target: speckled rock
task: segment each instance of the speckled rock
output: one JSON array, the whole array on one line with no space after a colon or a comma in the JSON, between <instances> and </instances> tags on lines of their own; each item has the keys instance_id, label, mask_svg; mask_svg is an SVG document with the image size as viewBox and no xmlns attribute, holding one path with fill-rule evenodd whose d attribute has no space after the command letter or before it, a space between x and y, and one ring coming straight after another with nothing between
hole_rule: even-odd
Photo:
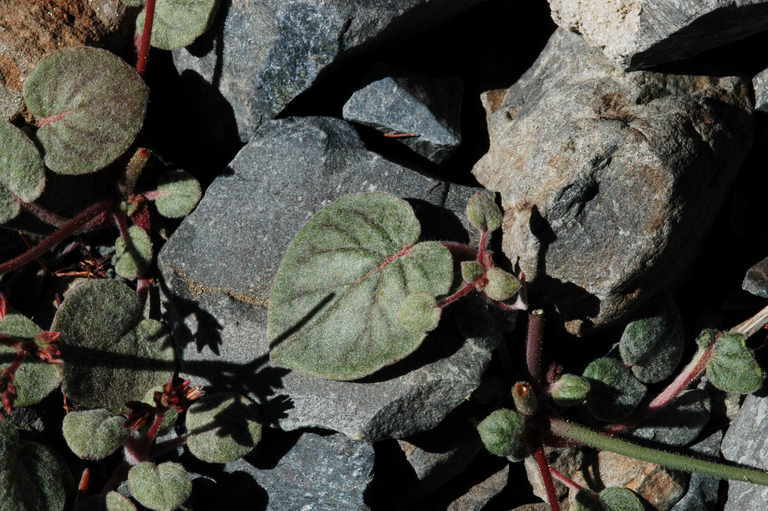
<instances>
[{"instance_id":1,"label":"speckled rock","mask_svg":"<svg viewBox=\"0 0 768 511\"><path fill-rule=\"evenodd\" d=\"M755 109L764 112L768 112L768 69L765 69L753 77L752 82L755 94Z\"/></svg>"},{"instance_id":2,"label":"speckled rock","mask_svg":"<svg viewBox=\"0 0 768 511\"><path fill-rule=\"evenodd\" d=\"M500 193L505 211L503 250L511 260L516 260L532 282L532 292L558 307L570 332L580 334L618 320L676 280L696 252L698 243L706 233L751 145L753 132L749 83L741 78L673 75L644 72L624 73L613 66L600 52L587 46L580 36L558 29L532 68L510 89L484 94L490 137L490 150L472 169L480 184Z\"/></svg>"},{"instance_id":3,"label":"speckled rock","mask_svg":"<svg viewBox=\"0 0 768 511\"><path fill-rule=\"evenodd\" d=\"M738 415L729 428L726 433L721 446L723 456L730 461L766 470L768 469L768 437L764 434L768 423L768 398L748 395L744 401ZM761 511L765 509L765 504L768 500L768 488L743 482L730 481L725 511Z\"/></svg>"},{"instance_id":4,"label":"speckled rock","mask_svg":"<svg viewBox=\"0 0 768 511\"><path fill-rule=\"evenodd\" d=\"M553 19L561 28L582 34L591 46L602 49L608 57L626 69L646 68L663 63L685 59L709 49L719 47L768 29L768 2L762 0L549 0Z\"/></svg>"},{"instance_id":5,"label":"speckled rock","mask_svg":"<svg viewBox=\"0 0 768 511\"><path fill-rule=\"evenodd\" d=\"M509 465L505 465L503 469L500 470L474 486L466 493L459 497L449 504L446 511L481 511L493 498L504 490L508 484L509 472Z\"/></svg>"},{"instance_id":6,"label":"speckled rock","mask_svg":"<svg viewBox=\"0 0 768 511\"><path fill-rule=\"evenodd\" d=\"M742 283L742 289L754 295L764 298L768 298L768 257L758 262L748 269Z\"/></svg>"}]
</instances>

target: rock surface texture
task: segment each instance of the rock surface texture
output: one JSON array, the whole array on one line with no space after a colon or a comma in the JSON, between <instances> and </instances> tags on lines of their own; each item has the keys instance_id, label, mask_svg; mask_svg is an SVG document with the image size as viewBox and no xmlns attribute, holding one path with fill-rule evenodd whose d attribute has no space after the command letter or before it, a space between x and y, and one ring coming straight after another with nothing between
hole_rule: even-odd
<instances>
[{"instance_id":1,"label":"rock surface texture","mask_svg":"<svg viewBox=\"0 0 768 511\"><path fill-rule=\"evenodd\" d=\"M768 29L768 2L763 0L549 0L553 19L561 28L580 33L591 46L602 49L607 56L625 69L647 68L663 63L681 60L744 38Z\"/></svg>"},{"instance_id":2,"label":"rock surface texture","mask_svg":"<svg viewBox=\"0 0 768 511\"><path fill-rule=\"evenodd\" d=\"M181 299L172 304L191 330L180 339L195 339L183 348L184 371L196 381L264 396L277 391L276 406L283 402L285 410L280 422L282 428L319 427L340 431L355 439L400 438L434 427L478 386L498 338L492 322L483 313L467 315L470 321L456 322L462 307L484 305L471 301L457 304L456 315L448 315L441 326L413 356L362 381L348 382L324 380L269 366L265 332L268 298L273 277L286 247L299 228L317 210L344 194L356 192L387 191L411 200L423 222L429 217L440 232L424 231L427 238L469 241L462 225L464 205L474 189L440 183L388 161L366 149L349 123L324 117L270 121L231 163L232 175L219 177L208 189L197 209L181 224L158 257L167 287Z\"/></svg>"},{"instance_id":3,"label":"rock surface texture","mask_svg":"<svg viewBox=\"0 0 768 511\"><path fill-rule=\"evenodd\" d=\"M765 433L768 422L768 399L748 394L737 417L732 423L725 435L721 447L722 453L725 458L736 463L742 464L761 469L768 469L768 437ZM756 511L765 509L765 504L768 500L768 488L743 482L729 481L728 499L725 506L725 511Z\"/></svg>"},{"instance_id":4,"label":"rock surface texture","mask_svg":"<svg viewBox=\"0 0 768 511\"><path fill-rule=\"evenodd\" d=\"M598 51L587 46L579 36L559 29L532 67L511 89L484 94L491 148L472 170L481 185L500 193L505 211L503 250L510 259L518 261L538 293L558 306L570 332L581 334L621 318L681 274L707 230L752 142L750 85L741 78L673 75L644 72L625 73L615 67Z\"/></svg>"},{"instance_id":5,"label":"rock surface texture","mask_svg":"<svg viewBox=\"0 0 768 511\"><path fill-rule=\"evenodd\" d=\"M755 96L755 110L758 110L762 112L768 112L768 69L765 69L753 77L752 83L753 85Z\"/></svg>"}]
</instances>

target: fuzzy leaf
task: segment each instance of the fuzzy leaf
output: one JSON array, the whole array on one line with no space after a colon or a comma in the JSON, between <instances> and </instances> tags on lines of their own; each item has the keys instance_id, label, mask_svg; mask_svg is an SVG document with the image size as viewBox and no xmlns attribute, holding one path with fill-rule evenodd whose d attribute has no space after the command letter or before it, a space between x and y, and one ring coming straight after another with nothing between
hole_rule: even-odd
<instances>
[{"instance_id":1,"label":"fuzzy leaf","mask_svg":"<svg viewBox=\"0 0 768 511\"><path fill-rule=\"evenodd\" d=\"M14 382L17 394L13 405L20 407L29 406L38 403L60 385L62 378L59 370L55 365L44 363L34 358L27 358L16 371ZM0 320L0 335L28 339L33 339L42 331L36 324L21 314L15 313L7 313L4 319ZM0 371L4 370L16 357L16 350L4 343L0 343Z\"/></svg>"},{"instance_id":2,"label":"fuzzy leaf","mask_svg":"<svg viewBox=\"0 0 768 511\"><path fill-rule=\"evenodd\" d=\"M603 505L596 493L588 489L580 489L574 498L573 505L569 507L575 511L604 511Z\"/></svg>"},{"instance_id":3,"label":"fuzzy leaf","mask_svg":"<svg viewBox=\"0 0 768 511\"><path fill-rule=\"evenodd\" d=\"M192 175L182 170L175 170L162 175L157 191L159 195L155 200L155 205L161 215L170 218L180 218L189 214L195 207L199 201L202 195L200 184Z\"/></svg>"},{"instance_id":4,"label":"fuzzy leaf","mask_svg":"<svg viewBox=\"0 0 768 511\"><path fill-rule=\"evenodd\" d=\"M0 121L0 224L10 221L17 216L20 211L20 206L14 195L26 202L31 202L35 200L42 194L45 184L45 173L42 158L34 144L20 129L5 121Z\"/></svg>"},{"instance_id":5,"label":"fuzzy leaf","mask_svg":"<svg viewBox=\"0 0 768 511\"><path fill-rule=\"evenodd\" d=\"M619 348L622 359L626 364L630 364L633 374L641 381L645 383L657 383L671 376L679 364L683 353L684 345L684 337L682 321L676 307L670 302L659 314L649 317L630 322L625 328L619 344Z\"/></svg>"},{"instance_id":6,"label":"fuzzy leaf","mask_svg":"<svg viewBox=\"0 0 768 511\"><path fill-rule=\"evenodd\" d=\"M509 409L497 409L478 424L477 429L484 446L489 452L498 456L509 457L520 459L526 455L525 428L525 421L523 416L517 412Z\"/></svg>"},{"instance_id":7,"label":"fuzzy leaf","mask_svg":"<svg viewBox=\"0 0 768 511\"><path fill-rule=\"evenodd\" d=\"M272 292L268 323L272 360L281 366L329 379L350 380L366 376L411 354L422 342L427 333L410 331L401 326L397 318L400 307L407 296L418 291L436 296L448 293L453 277L453 265L450 251L438 242L416 243L420 234L420 225L408 202L383 193L363 193L344 197L315 214L299 232L289 246L277 274Z\"/></svg>"},{"instance_id":8,"label":"fuzzy leaf","mask_svg":"<svg viewBox=\"0 0 768 511\"><path fill-rule=\"evenodd\" d=\"M83 406L93 408L102 407L116 413L122 411L125 401L140 401L149 389L168 381L173 371L173 350L160 322L153 320L142 320L141 305L135 292L118 280L89 280L68 291L54 318L53 327L61 333L61 345L64 362L64 391Z\"/></svg>"},{"instance_id":9,"label":"fuzzy leaf","mask_svg":"<svg viewBox=\"0 0 768 511\"><path fill-rule=\"evenodd\" d=\"M521 286L520 281L513 275L497 267L493 267L487 271L486 276L488 282L483 291L491 300L502 301L507 300L517 293Z\"/></svg>"},{"instance_id":10,"label":"fuzzy leaf","mask_svg":"<svg viewBox=\"0 0 768 511\"><path fill-rule=\"evenodd\" d=\"M482 277L485 272L484 268L479 262L475 261L462 261L460 265L461 270L462 280L467 283L471 283L477 280Z\"/></svg>"},{"instance_id":11,"label":"fuzzy leaf","mask_svg":"<svg viewBox=\"0 0 768 511\"><path fill-rule=\"evenodd\" d=\"M721 390L745 394L757 391L762 385L765 375L763 370L757 362L752 352L746 345L746 337L740 334L725 333L716 340L714 351L707 365L706 376L713 385Z\"/></svg>"},{"instance_id":12,"label":"fuzzy leaf","mask_svg":"<svg viewBox=\"0 0 768 511\"><path fill-rule=\"evenodd\" d=\"M437 307L436 299L433 296L426 293L417 292L407 296L398 313L398 319L401 325L407 330L414 332L427 332L433 330L438 326L441 315L441 309Z\"/></svg>"},{"instance_id":13,"label":"fuzzy leaf","mask_svg":"<svg viewBox=\"0 0 768 511\"><path fill-rule=\"evenodd\" d=\"M191 434L187 442L190 452L199 459L211 463L225 463L234 461L248 454L261 439L261 426L254 418L253 411L244 404L242 398L236 394L223 393L208 395L196 402L189 408L186 418L186 428Z\"/></svg>"},{"instance_id":14,"label":"fuzzy leaf","mask_svg":"<svg viewBox=\"0 0 768 511\"><path fill-rule=\"evenodd\" d=\"M142 462L132 467L128 474L128 485L132 496L142 505L154 511L173 511L183 504L190 495L192 490L192 484L183 466L177 463L167 462L156 465L150 462Z\"/></svg>"},{"instance_id":15,"label":"fuzzy leaf","mask_svg":"<svg viewBox=\"0 0 768 511\"><path fill-rule=\"evenodd\" d=\"M120 0L122 3L128 6L132 7L136 7L143 6L145 2L145 0Z\"/></svg>"},{"instance_id":16,"label":"fuzzy leaf","mask_svg":"<svg viewBox=\"0 0 768 511\"><path fill-rule=\"evenodd\" d=\"M620 420L627 417L637 406L645 395L647 389L645 385L635 378L629 369L616 359L604 357L595 360L588 365L584 371L583 376L591 380L591 389L587 399L587 406L591 414L597 419L610 422Z\"/></svg>"},{"instance_id":17,"label":"fuzzy leaf","mask_svg":"<svg viewBox=\"0 0 768 511\"><path fill-rule=\"evenodd\" d=\"M157 0L152 32L151 46L166 50L172 50L182 48L191 44L201 35L205 32L215 17L218 4L218 0ZM143 9L136 21L136 33L140 35L143 31L145 14Z\"/></svg>"},{"instance_id":18,"label":"fuzzy leaf","mask_svg":"<svg viewBox=\"0 0 768 511\"><path fill-rule=\"evenodd\" d=\"M105 497L106 511L137 511L136 506L126 497L114 491L110 491Z\"/></svg>"},{"instance_id":19,"label":"fuzzy leaf","mask_svg":"<svg viewBox=\"0 0 768 511\"><path fill-rule=\"evenodd\" d=\"M591 387L589 381L585 378L576 375L568 374L564 374L552 385L549 391L551 397L558 406L565 407L575 406L582 403L587 397Z\"/></svg>"},{"instance_id":20,"label":"fuzzy leaf","mask_svg":"<svg viewBox=\"0 0 768 511\"><path fill-rule=\"evenodd\" d=\"M128 439L128 431L125 427L125 417L113 414L105 409L94 409L96 410L75 411L68 413L64 418L62 425L63 436L72 452L82 459L91 460L100 460L110 455Z\"/></svg>"},{"instance_id":21,"label":"fuzzy leaf","mask_svg":"<svg viewBox=\"0 0 768 511\"><path fill-rule=\"evenodd\" d=\"M66 463L50 449L38 443L22 441L13 425L8 421L0 421L0 511L62 511L65 506L67 494L72 490L72 478Z\"/></svg>"},{"instance_id":22,"label":"fuzzy leaf","mask_svg":"<svg viewBox=\"0 0 768 511\"><path fill-rule=\"evenodd\" d=\"M117 274L126 279L134 279L143 274L153 258L152 242L146 231L140 227L133 225L128 228L128 236L130 243L126 244L122 236L118 237L115 243L115 253L113 257L113 263Z\"/></svg>"},{"instance_id":23,"label":"fuzzy leaf","mask_svg":"<svg viewBox=\"0 0 768 511\"><path fill-rule=\"evenodd\" d=\"M108 165L125 152L134 140L142 125L148 98L148 89L134 69L116 56L105 50L90 47L64 48L49 55L40 62L27 79L24 86L24 98L28 108L43 125L35 134L44 148L45 165L55 172L62 174L82 174L94 172Z\"/></svg>"},{"instance_id":24,"label":"fuzzy leaf","mask_svg":"<svg viewBox=\"0 0 768 511\"><path fill-rule=\"evenodd\" d=\"M649 417L641 426L632 432L633 436L653 441L661 444L673 446L684 446L694 441L709 421L710 415L710 398L706 391L699 389L692 389L681 393L673 403Z\"/></svg>"},{"instance_id":25,"label":"fuzzy leaf","mask_svg":"<svg viewBox=\"0 0 768 511\"><path fill-rule=\"evenodd\" d=\"M629 489L617 487L603 489L599 494L599 498L603 505L606 511L644 511L645 507L643 503L637 495Z\"/></svg>"},{"instance_id":26,"label":"fuzzy leaf","mask_svg":"<svg viewBox=\"0 0 768 511\"><path fill-rule=\"evenodd\" d=\"M481 231L494 231L502 226L503 215L500 209L494 201L494 195L486 191L476 192L468 201L466 208L466 215L470 223L476 228Z\"/></svg>"}]
</instances>

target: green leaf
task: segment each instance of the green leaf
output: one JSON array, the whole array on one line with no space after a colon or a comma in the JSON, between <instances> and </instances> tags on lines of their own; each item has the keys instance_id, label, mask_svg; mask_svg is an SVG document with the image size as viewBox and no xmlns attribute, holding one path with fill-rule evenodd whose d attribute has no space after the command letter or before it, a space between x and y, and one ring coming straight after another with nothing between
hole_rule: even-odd
<instances>
[{"instance_id":1,"label":"green leaf","mask_svg":"<svg viewBox=\"0 0 768 511\"><path fill-rule=\"evenodd\" d=\"M52 391L60 385L62 378L59 370L55 365L44 363L36 359L28 357L21 365L16 372L14 380L17 394L13 406L23 407L33 405L40 402ZM7 313L4 319L0 320L0 335L24 339L33 339L43 331L34 322L19 313ZM0 357L5 361L0 361L0 372L9 366L16 357L16 349L0 342Z\"/></svg>"},{"instance_id":2,"label":"green leaf","mask_svg":"<svg viewBox=\"0 0 768 511\"><path fill-rule=\"evenodd\" d=\"M462 261L460 264L462 279L465 283L471 283L476 281L484 275L485 269L479 262L475 261Z\"/></svg>"},{"instance_id":3,"label":"green leaf","mask_svg":"<svg viewBox=\"0 0 768 511\"><path fill-rule=\"evenodd\" d=\"M40 62L27 79L24 86L24 96L27 107L42 125L35 134L43 147L46 167L61 174L82 174L94 172L108 165L125 152L133 142L142 126L148 99L148 89L141 78L132 67L106 50L88 47L64 48L47 56Z\"/></svg>"},{"instance_id":4,"label":"green leaf","mask_svg":"<svg viewBox=\"0 0 768 511\"><path fill-rule=\"evenodd\" d=\"M580 376L569 374L564 374L550 387L549 392L553 400L558 406L565 407L575 406L581 404L587 397L591 388L589 380Z\"/></svg>"},{"instance_id":5,"label":"green leaf","mask_svg":"<svg viewBox=\"0 0 768 511\"><path fill-rule=\"evenodd\" d=\"M218 5L218 0L157 0L153 25L151 44L154 47L166 50L172 50L185 47L193 43L195 39L204 33L214 19ZM143 31L145 14L143 9L136 21L136 33L140 35Z\"/></svg>"},{"instance_id":6,"label":"green leaf","mask_svg":"<svg viewBox=\"0 0 768 511\"><path fill-rule=\"evenodd\" d=\"M151 239L145 230L135 225L131 225L128 230L128 236L129 242L127 245L123 236L119 236L115 243L115 253L113 257L113 263L117 274L126 279L134 279L143 274L151 262L153 255L153 249Z\"/></svg>"},{"instance_id":7,"label":"green leaf","mask_svg":"<svg viewBox=\"0 0 768 511\"><path fill-rule=\"evenodd\" d=\"M625 363L631 365L632 372L639 380L645 383L657 383L670 377L680 363L684 347L684 335L682 321L676 307L670 302L656 315L630 322L625 328L619 344L619 348L622 359Z\"/></svg>"},{"instance_id":8,"label":"green leaf","mask_svg":"<svg viewBox=\"0 0 768 511\"><path fill-rule=\"evenodd\" d=\"M187 412L186 421L187 432L191 433L186 443L191 453L198 459L211 463L227 463L243 457L251 451L261 439L262 426L256 421L252 410L244 404L242 397L232 393L209 394L193 404Z\"/></svg>"},{"instance_id":9,"label":"green leaf","mask_svg":"<svg viewBox=\"0 0 768 511\"><path fill-rule=\"evenodd\" d=\"M64 418L62 425L63 436L72 452L80 458L88 460L100 460L108 456L121 447L128 437L128 431L125 427L125 417L114 414L104 409L94 409L96 410L75 411L68 413Z\"/></svg>"},{"instance_id":10,"label":"green leaf","mask_svg":"<svg viewBox=\"0 0 768 511\"><path fill-rule=\"evenodd\" d=\"M20 205L13 195L25 202L31 202L35 200L42 194L45 184L45 173L42 158L34 144L20 129L5 121L0 121L0 224L10 221L20 213Z\"/></svg>"},{"instance_id":11,"label":"green leaf","mask_svg":"<svg viewBox=\"0 0 768 511\"><path fill-rule=\"evenodd\" d=\"M142 505L154 511L173 511L183 504L192 492L192 484L183 466L177 463L167 462L156 465L150 462L142 462L132 467L128 474L128 485L132 496Z\"/></svg>"},{"instance_id":12,"label":"green leaf","mask_svg":"<svg viewBox=\"0 0 768 511\"><path fill-rule=\"evenodd\" d=\"M600 493L599 497L606 511L645 511L645 506L638 496L629 489L617 487L603 489Z\"/></svg>"},{"instance_id":13,"label":"green leaf","mask_svg":"<svg viewBox=\"0 0 768 511\"><path fill-rule=\"evenodd\" d=\"M344 197L315 214L299 232L289 246L277 274L272 293L268 321L268 337L272 346L271 358L278 365L329 379L350 380L366 376L409 355L421 344L427 334L406 329L398 322L398 312L407 296L421 291L435 297L448 293L453 277L453 264L449 250L437 242L416 243L420 234L420 225L408 202L383 193L363 193Z\"/></svg>"},{"instance_id":14,"label":"green leaf","mask_svg":"<svg viewBox=\"0 0 768 511\"><path fill-rule=\"evenodd\" d=\"M587 399L587 406L591 414L596 418L603 421L611 422L620 420L630 415L646 394L647 387L634 377L629 369L616 359L604 357L595 360L589 364L583 372L583 376L591 380L591 389Z\"/></svg>"},{"instance_id":15,"label":"green leaf","mask_svg":"<svg viewBox=\"0 0 768 511\"><path fill-rule=\"evenodd\" d=\"M481 231L494 231L501 227L503 219L503 213L496 204L494 198L494 194L486 191L476 192L468 201L466 208L466 215L470 223L476 228Z\"/></svg>"},{"instance_id":16,"label":"green leaf","mask_svg":"<svg viewBox=\"0 0 768 511\"><path fill-rule=\"evenodd\" d=\"M120 0L122 3L128 6L132 7L136 7L143 6L145 2L145 0Z\"/></svg>"},{"instance_id":17,"label":"green leaf","mask_svg":"<svg viewBox=\"0 0 768 511\"><path fill-rule=\"evenodd\" d=\"M401 325L407 330L414 332L426 332L434 330L438 326L441 315L441 310L437 305L436 299L432 295L421 292L417 292L407 296L398 313L398 319Z\"/></svg>"},{"instance_id":18,"label":"green leaf","mask_svg":"<svg viewBox=\"0 0 768 511\"><path fill-rule=\"evenodd\" d=\"M487 270L486 277L488 281L483 291L486 295L493 300L500 301L508 300L517 293L521 286L520 281L513 275L497 267L494 267Z\"/></svg>"},{"instance_id":19,"label":"green leaf","mask_svg":"<svg viewBox=\"0 0 768 511\"><path fill-rule=\"evenodd\" d=\"M110 491L105 497L106 511L137 511L136 507L129 499L114 491Z\"/></svg>"},{"instance_id":20,"label":"green leaf","mask_svg":"<svg viewBox=\"0 0 768 511\"><path fill-rule=\"evenodd\" d=\"M695 340L700 350L705 350L709 348L716 340L720 332L714 329L703 329Z\"/></svg>"},{"instance_id":21,"label":"green leaf","mask_svg":"<svg viewBox=\"0 0 768 511\"><path fill-rule=\"evenodd\" d=\"M498 456L509 457L516 459L522 459L526 454L525 427L525 418L517 412L509 409L497 409L478 424L477 429L484 446L489 452Z\"/></svg>"},{"instance_id":22,"label":"green leaf","mask_svg":"<svg viewBox=\"0 0 768 511\"><path fill-rule=\"evenodd\" d=\"M67 495L73 488L73 481L66 463L50 449L38 443L22 441L13 425L7 421L0 421L0 511L62 511L65 506Z\"/></svg>"},{"instance_id":23,"label":"green leaf","mask_svg":"<svg viewBox=\"0 0 768 511\"><path fill-rule=\"evenodd\" d=\"M73 399L87 408L105 408L115 413L121 412L126 401L140 401L149 389L168 381L173 371L173 349L160 322L153 320L142 320L142 308L135 292L121 282L114 280L89 280L66 292L63 303L56 312L52 328L61 332L60 340L63 354L64 390Z\"/></svg>"},{"instance_id":24,"label":"green leaf","mask_svg":"<svg viewBox=\"0 0 768 511\"><path fill-rule=\"evenodd\" d=\"M717 339L712 356L707 364L706 375L710 382L716 387L725 391L738 392L743 394L755 392L761 387L765 376L764 371L757 362L752 352L746 345L746 337L740 334L726 333Z\"/></svg>"},{"instance_id":25,"label":"green leaf","mask_svg":"<svg viewBox=\"0 0 768 511\"><path fill-rule=\"evenodd\" d=\"M174 170L163 175L157 188L158 195L155 201L155 205L161 215L170 218L180 218L189 214L195 207L199 201L202 195L200 184L193 176L182 170Z\"/></svg>"}]
</instances>

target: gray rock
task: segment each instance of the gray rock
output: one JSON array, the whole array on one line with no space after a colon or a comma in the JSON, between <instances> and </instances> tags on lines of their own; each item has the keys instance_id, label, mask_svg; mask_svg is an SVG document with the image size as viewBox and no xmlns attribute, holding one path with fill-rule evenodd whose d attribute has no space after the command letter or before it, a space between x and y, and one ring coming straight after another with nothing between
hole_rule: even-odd
<instances>
[{"instance_id":1,"label":"gray rock","mask_svg":"<svg viewBox=\"0 0 768 511\"><path fill-rule=\"evenodd\" d=\"M460 125L463 84L459 78L437 78L420 75L410 75L399 77L388 77L372 82L354 93L343 107L343 117L347 120L375 128L385 133L406 134L416 134L416 137L395 138L397 141L433 162L439 164L447 160L455 151L461 142Z\"/></svg>"},{"instance_id":2,"label":"gray rock","mask_svg":"<svg viewBox=\"0 0 768 511\"><path fill-rule=\"evenodd\" d=\"M474 486L466 493L462 495L448 505L447 511L480 511L497 495L505 489L508 483L509 471L509 464L507 464L500 470Z\"/></svg>"},{"instance_id":3,"label":"gray rock","mask_svg":"<svg viewBox=\"0 0 768 511\"><path fill-rule=\"evenodd\" d=\"M632 436L652 441L661 444L673 446L684 446L697 438L710 419L710 411L711 407L708 393L698 388L682 392L675 401L668 407L651 416L643 425L632 432Z\"/></svg>"},{"instance_id":4,"label":"gray rock","mask_svg":"<svg viewBox=\"0 0 768 511\"><path fill-rule=\"evenodd\" d=\"M456 2L449 0L389 0L385 2L366 0L346 0L342 2L326 0L260 0L248 2L236 1L228 5L222 33L210 47L200 50L200 45L190 49L173 52L177 70L193 72L220 91L232 107L241 140L245 143L260 125L280 112L288 103L310 87L321 73L333 65L368 48L424 31L483 0Z\"/></svg>"},{"instance_id":5,"label":"gray rock","mask_svg":"<svg viewBox=\"0 0 768 511\"><path fill-rule=\"evenodd\" d=\"M496 91L484 95L490 135L490 150L472 169L480 184L500 193L505 211L503 250L512 261L520 257L520 266L532 282L532 292L557 305L570 332L578 333L619 320L681 275L713 220L728 188L750 147L753 133L749 84L741 78L658 74L647 72L624 73L616 69L599 51L589 48L578 35L558 29L530 70L506 92Z\"/></svg>"},{"instance_id":6,"label":"gray rock","mask_svg":"<svg viewBox=\"0 0 768 511\"><path fill-rule=\"evenodd\" d=\"M748 269L742 284L742 289L754 295L764 298L768 298L768 256Z\"/></svg>"},{"instance_id":7,"label":"gray rock","mask_svg":"<svg viewBox=\"0 0 768 511\"><path fill-rule=\"evenodd\" d=\"M720 479L698 473L692 473L689 482L688 489L684 496L672 507L671 511L693 511L714 510L718 504ZM723 435L721 431L716 431L687 449L693 452L711 458L717 458L719 455L719 448Z\"/></svg>"},{"instance_id":8,"label":"gray rock","mask_svg":"<svg viewBox=\"0 0 768 511\"><path fill-rule=\"evenodd\" d=\"M478 386L498 338L493 320L482 313L485 304L466 300L451 306L454 310L415 354L398 364L374 374L363 381L349 382L322 380L267 365L266 310L272 281L285 248L298 230L314 212L344 194L363 191L387 191L412 200L428 238L467 241L463 208L474 189L444 184L394 164L365 149L353 128L347 122L326 118L303 118L270 121L230 164L234 174L215 179L195 211L186 218L159 254L159 265L169 290L180 299L171 303L190 331L177 333L183 347L184 370L195 382L252 393L263 399L277 392L271 404L286 409L280 419L281 428L320 427L344 433L355 439L401 438L433 427ZM460 323L456 320L467 307L475 307Z\"/></svg>"},{"instance_id":9,"label":"gray rock","mask_svg":"<svg viewBox=\"0 0 768 511\"><path fill-rule=\"evenodd\" d=\"M765 69L753 77L752 83L753 85L755 96L755 109L764 112L768 112L768 69Z\"/></svg>"},{"instance_id":10,"label":"gray rock","mask_svg":"<svg viewBox=\"0 0 768 511\"><path fill-rule=\"evenodd\" d=\"M764 0L580 0L549 0L553 19L561 28L582 34L590 45L601 49L611 59L626 69L638 69L688 58L710 49L722 46L768 29L768 3Z\"/></svg>"},{"instance_id":11,"label":"gray rock","mask_svg":"<svg viewBox=\"0 0 768 511\"><path fill-rule=\"evenodd\" d=\"M761 469L768 469L768 437L764 434L768 425L768 398L748 395L744 401L737 417L731 424L725 435L721 447L723 456L730 461ZM768 500L768 487L756 485L744 482L730 481L725 511L761 511L765 509L765 504Z\"/></svg>"}]
</instances>

